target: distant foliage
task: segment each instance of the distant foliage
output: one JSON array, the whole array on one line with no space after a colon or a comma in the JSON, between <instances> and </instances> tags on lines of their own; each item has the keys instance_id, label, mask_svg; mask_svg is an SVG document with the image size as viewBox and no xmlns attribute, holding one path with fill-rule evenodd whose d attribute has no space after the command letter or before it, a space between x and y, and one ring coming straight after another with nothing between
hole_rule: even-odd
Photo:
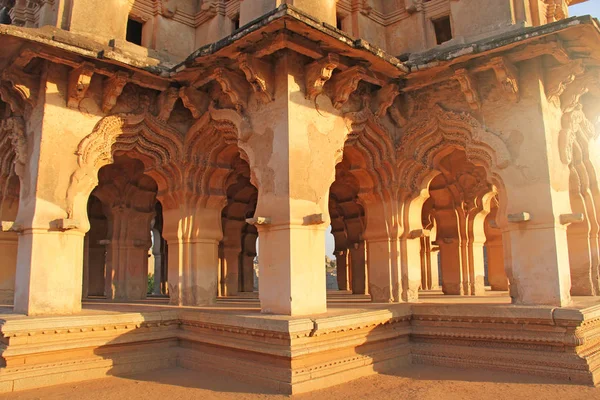
<instances>
[{"instance_id":1,"label":"distant foliage","mask_svg":"<svg viewBox=\"0 0 600 400\"><path fill-rule=\"evenodd\" d=\"M154 275L152 274L148 274L147 287L147 294L152 294L152 293L154 289Z\"/></svg>"}]
</instances>

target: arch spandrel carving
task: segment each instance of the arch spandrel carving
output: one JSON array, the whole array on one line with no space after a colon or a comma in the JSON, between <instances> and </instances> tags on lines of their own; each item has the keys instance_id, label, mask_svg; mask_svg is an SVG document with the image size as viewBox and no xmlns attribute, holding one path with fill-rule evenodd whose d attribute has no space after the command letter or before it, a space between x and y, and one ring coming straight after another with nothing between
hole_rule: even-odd
<instances>
[{"instance_id":1,"label":"arch spandrel carving","mask_svg":"<svg viewBox=\"0 0 600 400\"><path fill-rule=\"evenodd\" d=\"M400 180L411 191L418 191L420 186L419 182L427 175L433 164L433 157L445 147L454 147L463 149L470 161L485 168L490 176L512 164L512 158L507 146L500 137L488 130L468 113L461 113L445 110L438 104L432 109L427 112L422 112L406 125L405 132L397 149L398 168L401 176Z\"/></svg>"},{"instance_id":2,"label":"arch spandrel carving","mask_svg":"<svg viewBox=\"0 0 600 400\"><path fill-rule=\"evenodd\" d=\"M103 166L113 162L113 154L121 152L133 152L145 165L145 173L153 178L159 186L159 198L166 209L182 204L220 208L226 203L225 189L219 186L216 181L224 183L231 170L217 165L219 154L227 147L240 141L240 136L250 135L249 122L234 110L216 109L212 104L208 109L184 135L177 130L169 126L162 116L155 116L144 107L143 112L136 114L117 114L103 118L96 126L93 132L80 142L77 153L79 169L72 175L67 195L68 218L78 221L85 221L85 202L79 200L86 199L97 183L97 172ZM243 157L248 157L241 151Z\"/></svg>"}]
</instances>

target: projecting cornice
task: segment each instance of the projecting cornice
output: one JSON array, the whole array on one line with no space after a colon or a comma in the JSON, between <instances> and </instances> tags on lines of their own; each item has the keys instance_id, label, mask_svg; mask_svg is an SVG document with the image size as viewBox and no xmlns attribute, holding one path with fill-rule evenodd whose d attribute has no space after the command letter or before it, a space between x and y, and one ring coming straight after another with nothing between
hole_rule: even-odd
<instances>
[{"instance_id":1,"label":"projecting cornice","mask_svg":"<svg viewBox=\"0 0 600 400\"><path fill-rule=\"evenodd\" d=\"M448 81L459 82L466 99L475 111L479 106L475 75L486 70L492 71L506 95L519 101L518 63L535 57L550 56L556 60L550 67L566 65L579 58L585 67L600 67L600 30L596 21L589 17L575 17L539 27L521 28L469 44L449 47L441 46L426 52L411 55L405 63L361 39L354 39L334 28L288 5L284 5L239 29L224 39L196 50L183 63L175 64L161 54L149 50L144 54L120 47L120 42L100 43L85 37L55 28L30 29L0 24L0 42L3 52L0 62L1 73L16 63L23 68L35 57L71 67L69 105L75 108L86 92L92 76L103 76L105 95L103 109L108 113L123 86L128 83L162 92L173 85L199 87L198 81L202 76L216 80L238 109L245 109L249 92L254 92L263 103L268 103L273 95L273 68L268 57L284 49L303 55L307 63L307 97L312 98L322 92L326 82L331 88L348 76L347 82L337 94L340 105L360 80L382 88L404 80L398 91L410 92ZM380 103L386 107L387 100Z\"/></svg>"}]
</instances>

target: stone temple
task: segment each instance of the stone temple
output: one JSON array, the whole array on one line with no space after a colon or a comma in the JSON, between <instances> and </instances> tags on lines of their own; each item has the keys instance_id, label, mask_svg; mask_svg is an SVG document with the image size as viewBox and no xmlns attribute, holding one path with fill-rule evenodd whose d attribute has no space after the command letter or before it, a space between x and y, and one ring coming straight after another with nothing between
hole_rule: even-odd
<instances>
[{"instance_id":1,"label":"stone temple","mask_svg":"<svg viewBox=\"0 0 600 400\"><path fill-rule=\"evenodd\" d=\"M510 371L590 384L600 383L600 25L590 17L568 17L568 6L581 0L0 0L0 255L1 335L0 392L4 392L169 367L216 371L287 393L305 392L412 363ZM335 242L338 291L327 290L324 264L326 231L330 226ZM259 253L258 275L253 267Z\"/></svg>"}]
</instances>

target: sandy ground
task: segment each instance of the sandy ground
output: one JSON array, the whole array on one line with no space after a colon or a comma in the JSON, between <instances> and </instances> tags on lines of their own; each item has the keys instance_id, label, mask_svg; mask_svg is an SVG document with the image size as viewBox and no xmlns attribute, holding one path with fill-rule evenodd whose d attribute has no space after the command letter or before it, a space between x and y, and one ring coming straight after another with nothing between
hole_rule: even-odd
<instances>
[{"instance_id":1,"label":"sandy ground","mask_svg":"<svg viewBox=\"0 0 600 400\"><path fill-rule=\"evenodd\" d=\"M414 365L408 368L398 370L391 374L374 375L323 390L301 395L293 396L294 399L325 399L329 400L370 399L384 400L389 399L460 400L481 399L525 399L529 400L544 399L576 400L583 399L600 399L600 388L595 388L556 382L548 379L494 372L474 370L464 370ZM108 378L2 395L0 399L17 399L24 400L43 399L114 400L147 399L233 399L252 400L263 399L274 400L287 398L222 376L205 374L182 369L170 369L146 373L127 378L112 377Z\"/></svg>"}]
</instances>

